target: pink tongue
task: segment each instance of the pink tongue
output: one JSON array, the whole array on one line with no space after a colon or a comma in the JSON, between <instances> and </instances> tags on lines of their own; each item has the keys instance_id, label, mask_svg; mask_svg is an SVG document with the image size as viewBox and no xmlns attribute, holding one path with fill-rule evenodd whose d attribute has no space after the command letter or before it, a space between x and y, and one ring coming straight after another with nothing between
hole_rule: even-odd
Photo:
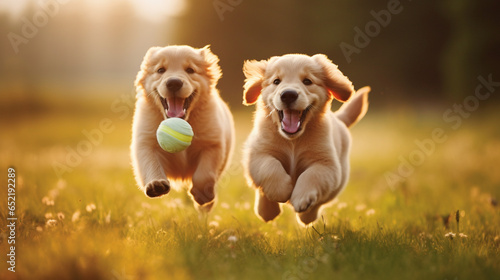
<instances>
[{"instance_id":1,"label":"pink tongue","mask_svg":"<svg viewBox=\"0 0 500 280\"><path fill-rule=\"evenodd\" d=\"M295 133L299 130L301 113L300 111L286 109L283 112L282 129L286 132L291 134Z\"/></svg>"},{"instance_id":2,"label":"pink tongue","mask_svg":"<svg viewBox=\"0 0 500 280\"><path fill-rule=\"evenodd\" d=\"M172 117L181 118L185 115L184 110L184 103L185 99L182 98L170 97L167 100L168 107L167 114L168 117Z\"/></svg>"}]
</instances>

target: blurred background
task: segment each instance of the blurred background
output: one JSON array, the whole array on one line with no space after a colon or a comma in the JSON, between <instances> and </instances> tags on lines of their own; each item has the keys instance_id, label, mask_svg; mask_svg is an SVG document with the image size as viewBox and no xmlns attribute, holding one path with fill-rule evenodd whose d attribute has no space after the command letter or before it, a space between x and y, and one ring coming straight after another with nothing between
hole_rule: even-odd
<instances>
[{"instance_id":1,"label":"blurred background","mask_svg":"<svg viewBox=\"0 0 500 280\"><path fill-rule=\"evenodd\" d=\"M200 47L209 44L219 57L224 76L218 85L222 95L235 110L242 109L241 98L244 77L241 70L245 59L262 59L287 53L327 54L352 81L356 87L371 85L373 89L372 104L378 106L390 101L409 103L420 100L428 105L444 100L461 100L466 96L474 93L478 76L493 75L493 80L500 79L500 53L499 18L500 2L484 0L428 1L398 1L392 0L352 1L248 0L216 0L206 1L184 0L41 0L0 1L0 31L2 35L0 50L0 78L3 98L31 99L47 93L68 95L77 99L84 95L113 95L133 92L133 82L143 56L149 47L156 45L185 44Z\"/></svg>"},{"instance_id":2,"label":"blurred background","mask_svg":"<svg viewBox=\"0 0 500 280\"><path fill-rule=\"evenodd\" d=\"M354 130L353 161L373 159L380 163L380 171L372 170L385 186L384 172L397 168L401 161L398 155L408 155L415 147L414 140L430 137L433 128L441 126L448 134L465 123L472 129L490 131L490 139L478 140L477 147L499 135L500 131L488 121L497 118L499 95L494 91L487 100L474 102L475 89L480 84L478 76L500 82L500 32L499 1L475 0L435 1L400 1L394 0L352 1L246 0L106 0L20 0L16 1L0 1L0 32L2 36L0 48L0 126L5 137L0 138L0 166L31 164L40 175L45 165L48 170L48 178L53 180L77 170L91 172L85 168L108 165L118 167L131 173L129 158L130 130L135 98L134 81L144 54L152 46L184 44L199 48L210 44L213 52L219 56L223 74L218 86L222 96L229 104L236 120L237 144L234 163L239 165L241 146L252 126L251 117L254 108L242 106L243 62L249 59L263 59L288 53L325 54L348 76L357 88L367 85L372 86L369 115ZM90 153L83 149L89 138L85 132L96 132L103 120L110 120L113 129L92 143ZM468 113L457 112L454 104L463 104L468 99ZM456 110L445 119L443 114L449 110ZM334 102L333 109L341 104Z\"/></svg>"},{"instance_id":3,"label":"blurred background","mask_svg":"<svg viewBox=\"0 0 500 280\"><path fill-rule=\"evenodd\" d=\"M0 0L0 173L13 166L16 171L16 214L19 218L18 237L20 278L5 274L6 261L0 263L0 279L60 279L121 279L115 273L125 271L138 279L154 279L155 272L162 279L231 279L284 278L277 267L282 265L295 269L305 262L300 258L307 250L316 252L316 238L296 224L293 211L287 206L278 221L264 225L251 211L255 193L245 183L241 161L242 144L251 130L253 107L242 106L243 62L249 59L263 59L287 53L326 54L357 87L371 85L370 108L364 119L352 129L351 174L347 189L324 212L323 225L338 227L331 232L347 242L331 255L331 268L325 272L320 268L309 278L385 278L388 270L399 279L403 273L412 273L413 278L452 279L465 278L498 279L500 173L497 166L500 159L499 84L482 87L479 94L492 93L484 101L475 96L480 77L500 83L500 1L490 0L342 0ZM197 213L186 191L172 192L160 199L149 199L137 189L130 162L131 127L135 97L134 81L145 52L152 46L161 46L184 43L199 48L208 44L219 57L223 75L217 87L235 115L236 145L232 163L218 185L217 203L207 220L197 223ZM457 247L444 237L458 208L467 213L460 232L468 234L471 242L460 242ZM1 188L0 220L7 221L7 188ZM237 247L228 247L226 233L242 239ZM0 245L7 239L7 227L0 223ZM349 273L329 277L332 269ZM102 277L86 276L81 272L94 272ZM325 248L333 244L325 238ZM436 128L442 132L436 141Z\"/></svg>"}]
</instances>

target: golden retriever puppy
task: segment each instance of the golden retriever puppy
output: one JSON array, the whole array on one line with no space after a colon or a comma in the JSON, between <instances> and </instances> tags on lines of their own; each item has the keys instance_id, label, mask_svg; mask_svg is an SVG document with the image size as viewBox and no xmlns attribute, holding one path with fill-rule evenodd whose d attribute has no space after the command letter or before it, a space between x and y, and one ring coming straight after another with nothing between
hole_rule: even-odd
<instances>
[{"instance_id":1,"label":"golden retriever puppy","mask_svg":"<svg viewBox=\"0 0 500 280\"><path fill-rule=\"evenodd\" d=\"M312 56L297 54L291 54L260 61L246 61L244 65L244 73L246 77L244 88L244 105L257 104L253 129L246 142L244 160L246 175L249 185L257 188L255 211L265 221L273 220L281 211L279 203L289 202L298 214L298 218L306 225L317 219L319 209L324 204L330 201L339 194L346 184L349 174L349 153L351 141L348 129L363 117L367 110L369 87L365 87L355 93L351 82L325 55L319 54ZM351 99L335 112L330 111L333 98L343 102Z\"/></svg>"},{"instance_id":2,"label":"golden retriever puppy","mask_svg":"<svg viewBox=\"0 0 500 280\"><path fill-rule=\"evenodd\" d=\"M234 144L234 125L232 115L216 89L217 82L221 76L218 57L212 53L208 46L198 49L187 46L151 47L145 56L135 82L137 97L133 122L131 150L132 163L137 183L148 197L157 197L168 193L171 186L170 180L187 181L193 183L190 192L193 199L206 210L211 210L215 196L214 189L218 179L229 161ZM192 126L194 133L192 144L184 151L174 154L163 151L156 140L156 131L161 121L171 117L183 118Z\"/></svg>"}]
</instances>

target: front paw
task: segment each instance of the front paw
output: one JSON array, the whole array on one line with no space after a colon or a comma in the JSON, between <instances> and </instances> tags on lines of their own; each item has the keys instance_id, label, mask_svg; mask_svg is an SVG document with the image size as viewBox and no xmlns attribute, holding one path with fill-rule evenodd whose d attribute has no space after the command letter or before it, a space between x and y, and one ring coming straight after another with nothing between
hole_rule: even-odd
<instances>
[{"instance_id":1,"label":"front paw","mask_svg":"<svg viewBox=\"0 0 500 280\"><path fill-rule=\"evenodd\" d=\"M265 195L270 201L283 203L289 200L292 194L293 190L293 186L292 182L291 177L287 175L286 177L280 178L272 183L263 186L262 190Z\"/></svg>"},{"instance_id":2,"label":"front paw","mask_svg":"<svg viewBox=\"0 0 500 280\"><path fill-rule=\"evenodd\" d=\"M318 200L318 194L317 190L313 190L308 192L302 193L293 193L292 197L290 200L290 202L294 208L296 212L304 212L311 208L311 207L315 205Z\"/></svg>"},{"instance_id":3,"label":"front paw","mask_svg":"<svg viewBox=\"0 0 500 280\"><path fill-rule=\"evenodd\" d=\"M160 179L162 180L154 180L148 183L145 187L145 192L148 197L158 197L168 193L170 190L170 184L168 180Z\"/></svg>"}]
</instances>

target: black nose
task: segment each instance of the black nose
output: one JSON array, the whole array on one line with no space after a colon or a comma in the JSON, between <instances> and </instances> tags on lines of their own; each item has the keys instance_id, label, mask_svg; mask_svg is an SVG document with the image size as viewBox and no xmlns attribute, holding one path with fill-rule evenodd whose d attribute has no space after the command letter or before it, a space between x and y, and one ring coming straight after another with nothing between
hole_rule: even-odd
<instances>
[{"instance_id":1,"label":"black nose","mask_svg":"<svg viewBox=\"0 0 500 280\"><path fill-rule=\"evenodd\" d=\"M283 103L289 105L295 101L296 101L298 97L298 93L295 91L291 90L287 90L283 92L282 92L280 97Z\"/></svg>"},{"instance_id":2,"label":"black nose","mask_svg":"<svg viewBox=\"0 0 500 280\"><path fill-rule=\"evenodd\" d=\"M176 92L177 91L183 86L183 82L179 79L176 78L172 78L168 80L166 85L168 90L172 92Z\"/></svg>"}]
</instances>

